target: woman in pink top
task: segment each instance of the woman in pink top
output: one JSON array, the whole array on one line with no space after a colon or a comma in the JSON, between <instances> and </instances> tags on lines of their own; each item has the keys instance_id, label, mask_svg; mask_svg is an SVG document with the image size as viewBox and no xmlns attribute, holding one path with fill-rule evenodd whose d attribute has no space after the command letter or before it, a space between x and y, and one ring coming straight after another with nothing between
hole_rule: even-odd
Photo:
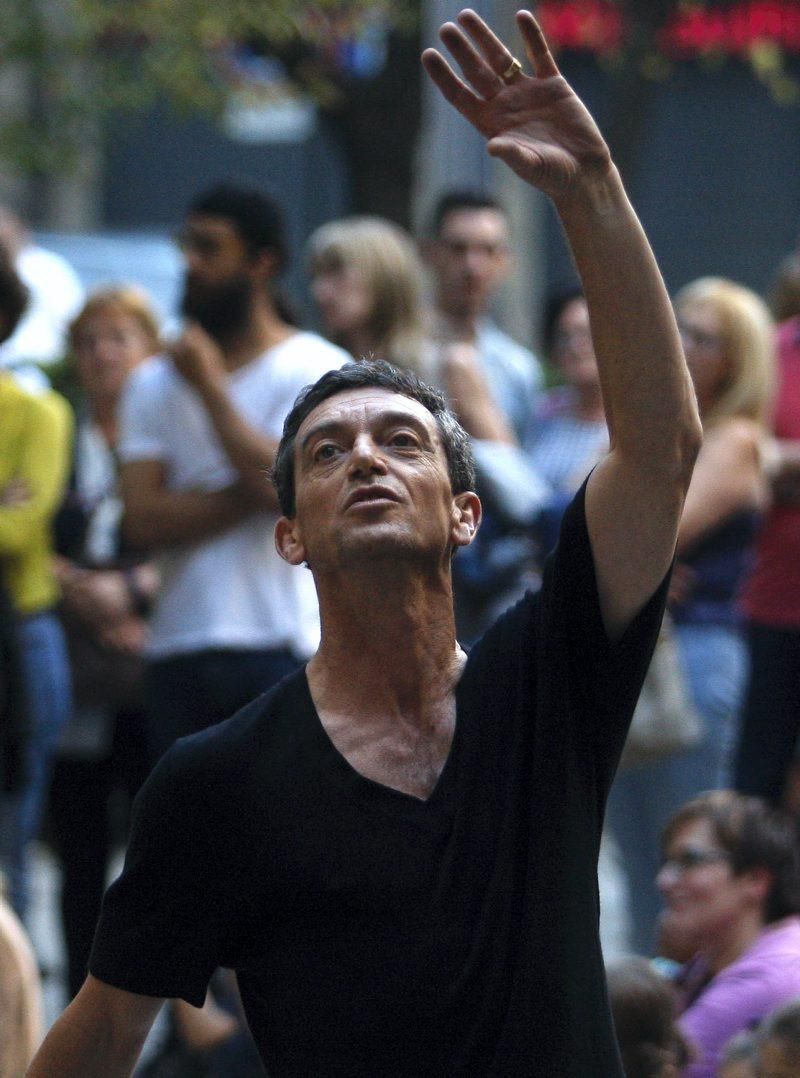
<instances>
[{"instance_id":1,"label":"woman in pink top","mask_svg":"<svg viewBox=\"0 0 800 1078\"><path fill-rule=\"evenodd\" d=\"M666 903L661 923L663 955L687 961L678 978L682 995L680 1027L694 1051L694 1058L684 1072L686 1078L713 1078L723 1046L739 1031L751 1028L772 1010L800 994L800 856L793 821L759 799L742 796L729 790L706 793L682 806L667 826L662 844L663 860L657 883Z\"/></svg>"}]
</instances>

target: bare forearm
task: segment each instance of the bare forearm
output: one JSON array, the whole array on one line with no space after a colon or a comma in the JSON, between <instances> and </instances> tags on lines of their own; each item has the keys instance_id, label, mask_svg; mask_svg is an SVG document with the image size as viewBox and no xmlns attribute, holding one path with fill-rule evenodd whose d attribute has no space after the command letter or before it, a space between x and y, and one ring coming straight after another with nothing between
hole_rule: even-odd
<instances>
[{"instance_id":1,"label":"bare forearm","mask_svg":"<svg viewBox=\"0 0 800 1078\"><path fill-rule=\"evenodd\" d=\"M36 1055L27 1073L27 1078L128 1078L132 1073L138 1060L144 1038L139 1031L134 1031L125 1037L116 1036L111 1022L102 1020L102 1016L88 1015L82 1007L75 1009L73 1003L51 1029Z\"/></svg>"},{"instance_id":2,"label":"bare forearm","mask_svg":"<svg viewBox=\"0 0 800 1078\"><path fill-rule=\"evenodd\" d=\"M668 295L649 244L614 168L604 179L576 188L556 205L585 289L612 443L633 458L648 459L656 465L683 467L685 454L692 456L700 442L700 425L692 387Z\"/></svg>"},{"instance_id":3,"label":"bare forearm","mask_svg":"<svg viewBox=\"0 0 800 1078\"><path fill-rule=\"evenodd\" d=\"M123 526L126 538L135 547L145 550L193 544L223 533L260 509L238 483L212 492L156 490L127 500Z\"/></svg>"},{"instance_id":4,"label":"bare forearm","mask_svg":"<svg viewBox=\"0 0 800 1078\"><path fill-rule=\"evenodd\" d=\"M252 494L264 508L277 508L277 499L273 488L267 478L267 472L273 465L279 440L267 437L250 426L233 405L224 384L210 383L201 387L200 391L207 412L213 424L228 459Z\"/></svg>"}]
</instances>

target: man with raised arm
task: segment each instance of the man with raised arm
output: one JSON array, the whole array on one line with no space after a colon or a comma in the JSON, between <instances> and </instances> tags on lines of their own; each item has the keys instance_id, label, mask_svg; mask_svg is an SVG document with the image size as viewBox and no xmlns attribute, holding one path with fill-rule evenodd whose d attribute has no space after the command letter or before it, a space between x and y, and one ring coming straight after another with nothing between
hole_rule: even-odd
<instances>
[{"instance_id":1,"label":"man with raised arm","mask_svg":"<svg viewBox=\"0 0 800 1078\"><path fill-rule=\"evenodd\" d=\"M698 418L667 295L652 255L594 123L557 70L532 15L520 11L517 20L534 73L528 77L474 11L465 11L440 34L467 79L461 82L437 51L426 50L422 62L444 95L489 138L489 150L554 198L586 288L612 431L611 447L569 509L540 590L501 618L467 656L454 638L450 556L471 541L480 518L465 437L436 394L384 365L353 365L322 377L288 417L275 468L281 511L275 542L287 562L311 567L320 600L323 642L309 665L223 725L181 742L164 758L142 793L124 873L106 898L86 985L45 1041L31 1075L127 1075L163 996L202 1002L209 973L217 964L235 968L251 1028L270 1075L509 1075L622 1076L608 1011L599 941L596 866L604 804L660 621L681 508L700 438Z\"/></svg>"}]
</instances>

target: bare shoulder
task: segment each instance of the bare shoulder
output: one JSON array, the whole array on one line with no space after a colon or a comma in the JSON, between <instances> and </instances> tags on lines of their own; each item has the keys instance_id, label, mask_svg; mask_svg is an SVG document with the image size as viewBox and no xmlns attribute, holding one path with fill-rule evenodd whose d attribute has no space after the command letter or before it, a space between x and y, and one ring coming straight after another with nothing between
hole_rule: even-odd
<instances>
[{"instance_id":1,"label":"bare shoulder","mask_svg":"<svg viewBox=\"0 0 800 1078\"><path fill-rule=\"evenodd\" d=\"M746 417L731 417L711 426L704 434L704 440L698 461L700 465L704 460L713 460L721 464L759 464L765 437L764 428L757 422Z\"/></svg>"}]
</instances>

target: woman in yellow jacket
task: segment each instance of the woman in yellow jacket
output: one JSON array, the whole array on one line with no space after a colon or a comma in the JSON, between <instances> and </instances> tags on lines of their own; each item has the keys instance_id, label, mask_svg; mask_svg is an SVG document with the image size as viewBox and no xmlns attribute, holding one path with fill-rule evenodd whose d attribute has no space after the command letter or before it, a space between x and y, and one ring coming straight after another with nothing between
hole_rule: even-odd
<instances>
[{"instance_id":1,"label":"woman in yellow jacket","mask_svg":"<svg viewBox=\"0 0 800 1078\"><path fill-rule=\"evenodd\" d=\"M13 791L0 792L0 865L6 874L10 900L18 915L24 918L27 904L26 847L38 832L48 781L51 759L70 706L69 670L62 631L54 609L58 594L52 566L51 521L61 501L69 468L72 419L67 402L51 391L34 393L22 388L10 373L0 370L0 577L14 607L28 734L22 781ZM0 342L10 335L25 305L25 293L7 259L0 254Z\"/></svg>"}]
</instances>

